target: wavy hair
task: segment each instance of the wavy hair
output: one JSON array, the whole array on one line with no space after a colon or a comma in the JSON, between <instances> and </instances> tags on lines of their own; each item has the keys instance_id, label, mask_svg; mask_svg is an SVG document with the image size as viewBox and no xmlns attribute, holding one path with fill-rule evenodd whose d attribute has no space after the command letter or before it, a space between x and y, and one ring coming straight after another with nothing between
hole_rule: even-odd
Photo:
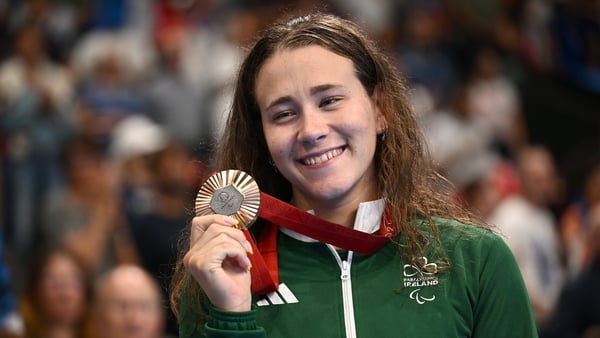
<instances>
[{"instance_id":1,"label":"wavy hair","mask_svg":"<svg viewBox=\"0 0 600 338\"><path fill-rule=\"evenodd\" d=\"M441 244L437 227L432 220L433 216L480 224L452 198L450 182L437 173L429 158L420 128L407 98L407 88L392 59L372 41L356 23L330 14L316 13L279 22L269 27L255 43L240 67L231 110L226 129L218 148L216 170L234 168L246 171L255 178L262 191L286 201L291 199L291 184L269 164L270 156L262 128L260 111L256 100L255 91L257 75L266 61L278 50L299 48L315 44L352 61L358 78L368 94L376 103L384 115L387 129L379 138L374 160L379 196L384 198L388 207L388 214L397 231L402 231L403 239L399 249L405 259L418 266L422 265L418 259L429 250L441 249L441 245L432 245L432 241ZM177 313L181 292L187 295L198 295L199 289L179 261L173 281L171 298L173 310ZM443 252L438 252L438 260L443 263L447 261ZM188 242L182 254L190 247ZM424 221L415 222L418 217Z\"/></svg>"}]
</instances>

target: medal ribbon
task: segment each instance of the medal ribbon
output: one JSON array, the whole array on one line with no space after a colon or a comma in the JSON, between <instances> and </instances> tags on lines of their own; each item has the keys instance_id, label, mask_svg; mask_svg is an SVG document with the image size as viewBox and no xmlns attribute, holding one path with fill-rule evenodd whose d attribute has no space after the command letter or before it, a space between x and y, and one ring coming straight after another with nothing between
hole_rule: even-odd
<instances>
[{"instance_id":1,"label":"medal ribbon","mask_svg":"<svg viewBox=\"0 0 600 338\"><path fill-rule=\"evenodd\" d=\"M269 222L275 226L268 226L261 237L259 250L248 231L245 231L245 235L253 247L254 254L249 255L253 268L251 272L253 293L260 294L276 291L279 283L278 278L277 248L276 244L277 226L283 227L314 239L344 249L367 255L375 252L385 245L393 234L392 228L387 224L382 225L380 235L370 234L363 232L328 221L293 206L265 193L260 192L261 206L257 216Z\"/></svg>"}]
</instances>

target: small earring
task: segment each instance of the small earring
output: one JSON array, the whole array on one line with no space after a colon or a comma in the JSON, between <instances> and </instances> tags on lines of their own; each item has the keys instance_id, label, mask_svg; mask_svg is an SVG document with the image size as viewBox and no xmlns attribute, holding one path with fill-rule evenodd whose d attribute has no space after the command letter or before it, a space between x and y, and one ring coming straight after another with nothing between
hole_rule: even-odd
<instances>
[{"instance_id":1,"label":"small earring","mask_svg":"<svg viewBox=\"0 0 600 338\"><path fill-rule=\"evenodd\" d=\"M383 143L384 139L385 141L386 135L386 129L385 129L379 134L378 135Z\"/></svg>"}]
</instances>

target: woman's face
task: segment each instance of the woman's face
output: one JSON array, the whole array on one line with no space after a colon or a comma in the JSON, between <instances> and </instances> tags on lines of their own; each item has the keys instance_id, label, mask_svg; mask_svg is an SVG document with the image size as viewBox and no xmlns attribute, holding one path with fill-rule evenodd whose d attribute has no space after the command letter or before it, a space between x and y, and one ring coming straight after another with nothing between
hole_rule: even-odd
<instances>
[{"instance_id":1,"label":"woman's face","mask_svg":"<svg viewBox=\"0 0 600 338\"><path fill-rule=\"evenodd\" d=\"M38 292L40 306L45 318L53 322L75 325L82 319L86 305L86 292L84 280L81 269L70 257L59 253L51 255L41 275Z\"/></svg>"},{"instance_id":2,"label":"woman's face","mask_svg":"<svg viewBox=\"0 0 600 338\"><path fill-rule=\"evenodd\" d=\"M322 47L314 45L305 47L280 50L267 60L257 75L256 86L256 98L261 112L263 129L270 154L278 170L292 184L295 204L300 207L334 206L343 203L359 202L377 197L374 162L377 134L384 130L385 122L380 110L368 95L355 73L354 65L350 59L338 55Z\"/></svg>"}]
</instances>

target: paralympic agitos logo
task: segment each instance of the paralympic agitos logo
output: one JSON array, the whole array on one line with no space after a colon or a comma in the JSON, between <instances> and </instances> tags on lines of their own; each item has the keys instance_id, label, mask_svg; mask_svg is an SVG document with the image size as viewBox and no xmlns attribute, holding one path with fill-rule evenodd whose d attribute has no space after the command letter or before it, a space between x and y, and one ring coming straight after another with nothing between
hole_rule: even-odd
<instances>
[{"instance_id":1,"label":"paralympic agitos logo","mask_svg":"<svg viewBox=\"0 0 600 338\"><path fill-rule=\"evenodd\" d=\"M417 289L412 290L409 296L412 299L416 300L418 304L423 304L426 302L435 300L435 295L431 295L430 297L424 296L420 293L422 287L434 286L438 284L439 280L437 276L437 263L428 263L428 259L425 257L420 257L419 260L423 269L419 268L419 266L415 264L405 264L403 267L404 287L417 287Z\"/></svg>"}]
</instances>

